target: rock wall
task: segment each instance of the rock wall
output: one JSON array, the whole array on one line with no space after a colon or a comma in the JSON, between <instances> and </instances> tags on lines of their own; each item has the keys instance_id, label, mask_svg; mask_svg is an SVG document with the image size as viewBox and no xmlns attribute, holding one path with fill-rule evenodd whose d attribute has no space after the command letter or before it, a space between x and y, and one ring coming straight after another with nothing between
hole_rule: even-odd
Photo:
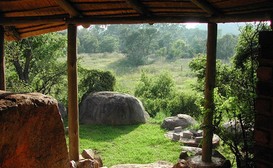
<instances>
[{"instance_id":1,"label":"rock wall","mask_svg":"<svg viewBox=\"0 0 273 168\"><path fill-rule=\"evenodd\" d=\"M35 93L19 94L0 91L0 167L3 168L57 168L65 168L69 167L68 152L65 139L63 123L58 108L57 101L47 96L41 94Z\"/></svg>"},{"instance_id":2,"label":"rock wall","mask_svg":"<svg viewBox=\"0 0 273 168\"><path fill-rule=\"evenodd\" d=\"M256 110L254 138L255 136L255 159L256 167L273 167L273 123L272 125L273 119L273 71L273 32L261 32L260 35L259 41L261 48L260 47L259 63L259 67L257 71L258 80L257 87Z\"/></svg>"}]
</instances>

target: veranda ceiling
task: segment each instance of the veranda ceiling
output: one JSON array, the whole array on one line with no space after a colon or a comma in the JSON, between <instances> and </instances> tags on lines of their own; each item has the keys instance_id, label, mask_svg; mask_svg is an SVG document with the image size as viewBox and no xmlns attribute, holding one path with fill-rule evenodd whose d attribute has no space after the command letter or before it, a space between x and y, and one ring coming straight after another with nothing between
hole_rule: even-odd
<instances>
[{"instance_id":1,"label":"veranda ceiling","mask_svg":"<svg viewBox=\"0 0 273 168\"><path fill-rule=\"evenodd\" d=\"M5 40L16 40L27 37L66 29L68 23L86 26L93 24L124 24L147 23L151 24L156 23L174 23L197 22L205 23L210 22L220 23L229 22L237 22L271 20L273 12L273 0L161 0L157 1L153 0L0 0L0 25L3 25L5 29Z\"/></svg>"}]
</instances>

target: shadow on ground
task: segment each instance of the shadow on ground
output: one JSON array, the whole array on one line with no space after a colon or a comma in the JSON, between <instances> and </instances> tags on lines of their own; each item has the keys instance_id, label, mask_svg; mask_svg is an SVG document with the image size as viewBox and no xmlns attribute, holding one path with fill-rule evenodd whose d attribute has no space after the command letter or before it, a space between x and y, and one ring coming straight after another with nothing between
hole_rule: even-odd
<instances>
[{"instance_id":1,"label":"shadow on ground","mask_svg":"<svg viewBox=\"0 0 273 168\"><path fill-rule=\"evenodd\" d=\"M130 125L118 126L94 125L80 125L80 139L86 139L94 141L110 141L116 138L129 133L140 126L142 124L137 124L139 125Z\"/></svg>"}]
</instances>

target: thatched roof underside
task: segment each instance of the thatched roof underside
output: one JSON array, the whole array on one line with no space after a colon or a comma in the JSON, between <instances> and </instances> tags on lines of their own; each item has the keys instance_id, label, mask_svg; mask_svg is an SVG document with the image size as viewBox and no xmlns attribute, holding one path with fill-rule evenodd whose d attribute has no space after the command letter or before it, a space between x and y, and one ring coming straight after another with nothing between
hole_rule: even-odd
<instances>
[{"instance_id":1,"label":"thatched roof underside","mask_svg":"<svg viewBox=\"0 0 273 168\"><path fill-rule=\"evenodd\" d=\"M66 24L73 24L82 25L86 27L93 24L128 24L147 23L151 24L156 23L175 23L198 22L202 23L213 22L217 23L234 22L257 21L271 20L273 12L273 0L162 0L158 1L152 0L0 0L0 25L3 25L5 29L5 39L10 40L16 40L27 37L55 31L63 30L67 28Z\"/></svg>"}]
</instances>

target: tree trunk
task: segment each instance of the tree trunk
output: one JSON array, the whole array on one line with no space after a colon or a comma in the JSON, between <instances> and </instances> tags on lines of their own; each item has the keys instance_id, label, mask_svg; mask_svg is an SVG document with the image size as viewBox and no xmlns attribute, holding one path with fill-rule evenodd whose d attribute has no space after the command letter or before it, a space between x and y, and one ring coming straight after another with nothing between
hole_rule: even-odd
<instances>
[{"instance_id":1,"label":"tree trunk","mask_svg":"<svg viewBox=\"0 0 273 168\"><path fill-rule=\"evenodd\" d=\"M216 66L216 53L217 31L217 24L215 23L208 23L208 30L207 51L207 59L206 68L205 89L205 114L203 122L203 133L202 154L202 161L205 162L211 162L212 152L212 147L213 129L213 121L214 105L214 101L213 96L215 84Z\"/></svg>"}]
</instances>

